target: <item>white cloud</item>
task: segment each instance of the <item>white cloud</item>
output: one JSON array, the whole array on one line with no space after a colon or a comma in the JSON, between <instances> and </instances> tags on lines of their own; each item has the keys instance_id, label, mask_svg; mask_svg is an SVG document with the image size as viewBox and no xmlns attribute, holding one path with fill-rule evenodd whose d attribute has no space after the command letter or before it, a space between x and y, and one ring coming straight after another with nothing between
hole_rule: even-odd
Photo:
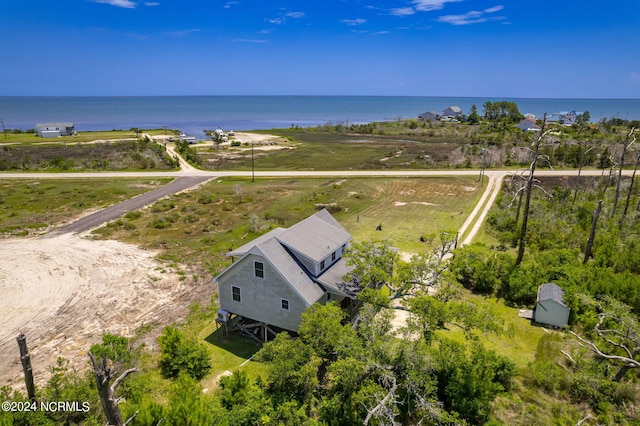
<instances>
[{"instance_id":1,"label":"white cloud","mask_svg":"<svg viewBox=\"0 0 640 426\"><path fill-rule=\"evenodd\" d=\"M228 1L223 8L227 9L239 4L239 2L235 1Z\"/></svg>"},{"instance_id":2,"label":"white cloud","mask_svg":"<svg viewBox=\"0 0 640 426\"><path fill-rule=\"evenodd\" d=\"M500 11L505 8L501 5L493 7L480 11L470 11L466 13L457 15L445 15L437 18L438 22L448 23L452 25L467 25L481 23L489 21L503 21L507 18L504 16L487 16L485 15Z\"/></svg>"},{"instance_id":3,"label":"white cloud","mask_svg":"<svg viewBox=\"0 0 640 426\"><path fill-rule=\"evenodd\" d=\"M446 3L459 2L464 0L413 0L414 6L417 11L428 11L439 10L443 8Z\"/></svg>"},{"instance_id":4,"label":"white cloud","mask_svg":"<svg viewBox=\"0 0 640 426\"><path fill-rule=\"evenodd\" d=\"M98 3L106 4L118 7L125 8L130 8L132 9L136 7L136 3L130 0L92 0L93 2Z\"/></svg>"},{"instance_id":5,"label":"white cloud","mask_svg":"<svg viewBox=\"0 0 640 426\"><path fill-rule=\"evenodd\" d=\"M285 20L281 18L273 18L266 21L272 24L279 25L283 25L285 22Z\"/></svg>"},{"instance_id":6,"label":"white cloud","mask_svg":"<svg viewBox=\"0 0 640 426\"><path fill-rule=\"evenodd\" d=\"M390 10L390 14L396 16L407 16L415 14L415 10L411 7L407 7L403 8L398 8L392 9Z\"/></svg>"},{"instance_id":7,"label":"white cloud","mask_svg":"<svg viewBox=\"0 0 640 426\"><path fill-rule=\"evenodd\" d=\"M371 33L372 36L383 35L389 34L391 32L389 31L379 31L377 32Z\"/></svg>"},{"instance_id":8,"label":"white cloud","mask_svg":"<svg viewBox=\"0 0 640 426\"><path fill-rule=\"evenodd\" d=\"M195 33L202 31L201 29L187 29L189 30L184 30L169 32L165 34L176 37L184 37L189 35Z\"/></svg>"},{"instance_id":9,"label":"white cloud","mask_svg":"<svg viewBox=\"0 0 640 426\"><path fill-rule=\"evenodd\" d=\"M485 9L484 10L483 12L488 13L494 13L500 11L504 9L504 6L502 5L498 5L493 7Z\"/></svg>"},{"instance_id":10,"label":"white cloud","mask_svg":"<svg viewBox=\"0 0 640 426\"><path fill-rule=\"evenodd\" d=\"M158 6L161 4L158 2L145 2L144 5L148 7L151 7Z\"/></svg>"},{"instance_id":11,"label":"white cloud","mask_svg":"<svg viewBox=\"0 0 640 426\"><path fill-rule=\"evenodd\" d=\"M446 15L438 17L437 21L456 25L468 25L470 24L486 22L488 20L482 16L484 14L481 12L475 11L471 11L464 14L456 15Z\"/></svg>"},{"instance_id":12,"label":"white cloud","mask_svg":"<svg viewBox=\"0 0 640 426\"><path fill-rule=\"evenodd\" d=\"M367 22L366 19L359 18L357 19L344 19L340 21L350 26L352 26L361 25Z\"/></svg>"},{"instance_id":13,"label":"white cloud","mask_svg":"<svg viewBox=\"0 0 640 426\"><path fill-rule=\"evenodd\" d=\"M290 12L285 14L285 16L292 18L297 19L303 18L305 15L305 13L303 12Z\"/></svg>"}]
</instances>

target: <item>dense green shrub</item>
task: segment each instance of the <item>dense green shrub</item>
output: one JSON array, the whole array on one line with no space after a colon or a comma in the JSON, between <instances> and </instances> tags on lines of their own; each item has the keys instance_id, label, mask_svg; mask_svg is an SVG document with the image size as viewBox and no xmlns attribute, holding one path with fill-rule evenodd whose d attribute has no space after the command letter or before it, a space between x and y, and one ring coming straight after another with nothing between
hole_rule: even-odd
<instances>
[{"instance_id":1,"label":"dense green shrub","mask_svg":"<svg viewBox=\"0 0 640 426\"><path fill-rule=\"evenodd\" d=\"M194 379L199 380L205 377L211 367L209 363L209 354L207 348L195 339L186 337L181 331L174 327L168 326L164 330L158 340L161 350L160 368L164 376L174 378L178 376L180 372L184 372Z\"/></svg>"}]
</instances>

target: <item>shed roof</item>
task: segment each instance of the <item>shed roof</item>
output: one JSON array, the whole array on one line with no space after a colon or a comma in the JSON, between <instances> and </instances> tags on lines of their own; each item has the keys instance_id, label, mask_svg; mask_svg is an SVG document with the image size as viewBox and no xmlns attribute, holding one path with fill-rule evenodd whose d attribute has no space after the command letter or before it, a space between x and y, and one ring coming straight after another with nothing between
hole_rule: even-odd
<instances>
[{"instance_id":1,"label":"shed roof","mask_svg":"<svg viewBox=\"0 0 640 426\"><path fill-rule=\"evenodd\" d=\"M564 302L564 291L557 285L553 283L548 283L539 286L537 300L538 302L546 300L553 300L561 304L566 306Z\"/></svg>"}]
</instances>

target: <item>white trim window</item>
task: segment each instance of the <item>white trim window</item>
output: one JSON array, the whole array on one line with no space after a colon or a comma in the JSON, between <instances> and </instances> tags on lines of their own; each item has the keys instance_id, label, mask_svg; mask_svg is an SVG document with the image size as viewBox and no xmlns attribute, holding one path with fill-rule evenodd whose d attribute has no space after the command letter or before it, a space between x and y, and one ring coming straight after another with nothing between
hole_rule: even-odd
<instances>
[{"instance_id":1,"label":"white trim window","mask_svg":"<svg viewBox=\"0 0 640 426\"><path fill-rule=\"evenodd\" d=\"M241 290L239 287L233 286L232 287L232 299L237 302L241 302Z\"/></svg>"},{"instance_id":2,"label":"white trim window","mask_svg":"<svg viewBox=\"0 0 640 426\"><path fill-rule=\"evenodd\" d=\"M255 277L260 278L264 278L264 264L261 262L255 261L254 264L254 271Z\"/></svg>"}]
</instances>

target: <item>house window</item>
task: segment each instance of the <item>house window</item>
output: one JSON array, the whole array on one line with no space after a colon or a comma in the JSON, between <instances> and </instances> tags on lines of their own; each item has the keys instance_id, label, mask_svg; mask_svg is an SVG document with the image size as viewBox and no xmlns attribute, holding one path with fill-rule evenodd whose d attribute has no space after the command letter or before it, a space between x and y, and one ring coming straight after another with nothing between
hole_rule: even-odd
<instances>
[{"instance_id":1,"label":"house window","mask_svg":"<svg viewBox=\"0 0 640 426\"><path fill-rule=\"evenodd\" d=\"M327 293L326 297L326 301L328 302L331 301L331 293Z\"/></svg>"},{"instance_id":2,"label":"house window","mask_svg":"<svg viewBox=\"0 0 640 426\"><path fill-rule=\"evenodd\" d=\"M343 244L342 247L342 254L344 254L346 250L346 244Z\"/></svg>"},{"instance_id":3,"label":"house window","mask_svg":"<svg viewBox=\"0 0 640 426\"><path fill-rule=\"evenodd\" d=\"M332 255L332 262L335 261L336 257L336 252L333 252Z\"/></svg>"},{"instance_id":4,"label":"house window","mask_svg":"<svg viewBox=\"0 0 640 426\"><path fill-rule=\"evenodd\" d=\"M237 302L241 302L241 298L240 289L239 287L232 286L232 299Z\"/></svg>"},{"instance_id":5,"label":"house window","mask_svg":"<svg viewBox=\"0 0 640 426\"><path fill-rule=\"evenodd\" d=\"M285 310L289 310L289 300L285 299L281 299L281 309Z\"/></svg>"},{"instance_id":6,"label":"house window","mask_svg":"<svg viewBox=\"0 0 640 426\"><path fill-rule=\"evenodd\" d=\"M255 271L255 276L259 278L264 278L264 264L261 262L256 262L254 263Z\"/></svg>"},{"instance_id":7,"label":"house window","mask_svg":"<svg viewBox=\"0 0 640 426\"><path fill-rule=\"evenodd\" d=\"M320 270L324 270L325 266L325 261L323 261L325 260L321 261L320 266Z\"/></svg>"}]
</instances>

